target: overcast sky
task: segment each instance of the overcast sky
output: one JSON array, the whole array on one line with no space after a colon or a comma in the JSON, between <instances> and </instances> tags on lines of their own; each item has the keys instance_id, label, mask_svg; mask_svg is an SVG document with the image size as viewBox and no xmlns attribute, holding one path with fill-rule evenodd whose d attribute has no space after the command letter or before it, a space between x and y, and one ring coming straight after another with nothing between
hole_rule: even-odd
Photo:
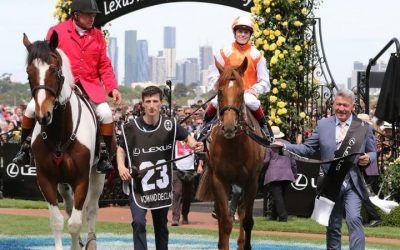
<instances>
[{"instance_id":1,"label":"overcast sky","mask_svg":"<svg viewBox=\"0 0 400 250\"><path fill-rule=\"evenodd\" d=\"M337 83L346 83L347 79L351 74L354 61L360 61L367 65L369 58L373 57L394 37L400 38L400 17L398 13L400 6L400 0L324 0L320 7L316 12L316 17L322 18L322 30L326 56L334 78ZM186 3L169 3L143 9L126 15L111 22L110 35L118 37L119 51L119 73L121 80L123 76L123 51L124 31L131 29L138 30L138 39L149 40L149 55L155 55L157 51L162 49L163 43L163 26L175 26L177 38L177 58L198 57L200 45L211 45L216 50L231 43L233 38L230 29L230 24L234 17L249 14L233 8L213 4L186 2ZM22 44L22 33L26 33L32 41L44 38L49 27L57 23L52 15L56 0L0 0L0 75L5 72L12 73L12 80L26 82L25 63L26 50ZM394 46L389 52L395 52Z\"/></svg>"}]
</instances>

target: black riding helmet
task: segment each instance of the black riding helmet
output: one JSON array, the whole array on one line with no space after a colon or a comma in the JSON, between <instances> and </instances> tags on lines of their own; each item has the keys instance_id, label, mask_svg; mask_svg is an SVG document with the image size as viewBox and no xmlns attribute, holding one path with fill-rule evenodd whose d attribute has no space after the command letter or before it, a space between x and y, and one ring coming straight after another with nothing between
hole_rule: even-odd
<instances>
[{"instance_id":1,"label":"black riding helmet","mask_svg":"<svg viewBox=\"0 0 400 250\"><path fill-rule=\"evenodd\" d=\"M95 0L73 0L72 4L71 5L71 9L72 13L76 12L89 13L101 13L101 12L98 8L97 4Z\"/></svg>"}]
</instances>

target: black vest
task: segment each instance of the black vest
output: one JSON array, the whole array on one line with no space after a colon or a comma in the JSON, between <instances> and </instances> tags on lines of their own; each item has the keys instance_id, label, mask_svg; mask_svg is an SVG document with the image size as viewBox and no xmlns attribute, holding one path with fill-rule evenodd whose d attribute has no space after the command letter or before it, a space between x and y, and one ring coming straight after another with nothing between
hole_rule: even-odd
<instances>
[{"instance_id":1,"label":"black vest","mask_svg":"<svg viewBox=\"0 0 400 250\"><path fill-rule=\"evenodd\" d=\"M146 131L138 125L138 118L122 126L122 132L125 142L127 159L126 159L128 166L136 166L139 170L143 170L152 166L173 159L176 134L176 120L166 117L160 116L160 121L158 126L154 130ZM145 175L140 180L133 183L134 199L137 205L143 208L154 209L171 206L172 202L172 162L155 168L149 169Z\"/></svg>"}]
</instances>

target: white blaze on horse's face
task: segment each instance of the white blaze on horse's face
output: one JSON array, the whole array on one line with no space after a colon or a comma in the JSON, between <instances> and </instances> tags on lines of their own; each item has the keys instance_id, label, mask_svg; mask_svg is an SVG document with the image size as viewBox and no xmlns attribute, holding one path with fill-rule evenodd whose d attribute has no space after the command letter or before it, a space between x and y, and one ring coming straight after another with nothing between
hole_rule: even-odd
<instances>
[{"instance_id":1,"label":"white blaze on horse's face","mask_svg":"<svg viewBox=\"0 0 400 250\"><path fill-rule=\"evenodd\" d=\"M37 89L34 97L35 101L35 114L37 119L41 125L47 125L51 123L52 119L52 111L54 106L53 101L54 101L54 97L44 89ZM45 86L46 75L49 70L50 66L46 63L39 59L34 59L33 64L36 68L38 72L38 86Z\"/></svg>"}]
</instances>

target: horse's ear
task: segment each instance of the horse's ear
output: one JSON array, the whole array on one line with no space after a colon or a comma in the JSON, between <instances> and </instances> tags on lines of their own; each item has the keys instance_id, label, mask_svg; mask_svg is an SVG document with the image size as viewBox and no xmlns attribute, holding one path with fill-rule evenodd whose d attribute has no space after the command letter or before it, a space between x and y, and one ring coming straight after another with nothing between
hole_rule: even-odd
<instances>
[{"instance_id":1,"label":"horse's ear","mask_svg":"<svg viewBox=\"0 0 400 250\"><path fill-rule=\"evenodd\" d=\"M237 70L239 74L239 75L243 77L244 73L246 70L248 65L248 61L247 57L245 57L241 65L239 66Z\"/></svg>"},{"instance_id":2,"label":"horse's ear","mask_svg":"<svg viewBox=\"0 0 400 250\"><path fill-rule=\"evenodd\" d=\"M31 43L28 38L26 34L24 32L23 34L23 43L25 47L26 47L29 52L31 44Z\"/></svg>"},{"instance_id":3,"label":"horse's ear","mask_svg":"<svg viewBox=\"0 0 400 250\"><path fill-rule=\"evenodd\" d=\"M224 70L223 66L219 63L215 57L214 56L215 64L220 74L222 74L223 70Z\"/></svg>"},{"instance_id":4,"label":"horse's ear","mask_svg":"<svg viewBox=\"0 0 400 250\"><path fill-rule=\"evenodd\" d=\"M56 31L53 31L53 32L50 38L49 42L49 46L52 51L55 51L58 46L58 35Z\"/></svg>"}]
</instances>

